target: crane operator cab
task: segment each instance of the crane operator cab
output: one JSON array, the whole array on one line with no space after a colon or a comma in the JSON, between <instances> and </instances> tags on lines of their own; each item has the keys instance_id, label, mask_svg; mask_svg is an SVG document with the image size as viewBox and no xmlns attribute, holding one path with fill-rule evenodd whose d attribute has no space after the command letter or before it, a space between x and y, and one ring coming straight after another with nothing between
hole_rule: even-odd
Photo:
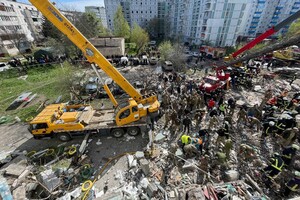
<instances>
[{"instance_id":1,"label":"crane operator cab","mask_svg":"<svg viewBox=\"0 0 300 200\"><path fill-rule=\"evenodd\" d=\"M128 101L120 103L115 109L115 116L116 124L119 126L127 124L138 121L143 117L147 116L147 115L149 111L149 106L146 106L140 103L139 105L134 99L130 98Z\"/></svg>"}]
</instances>

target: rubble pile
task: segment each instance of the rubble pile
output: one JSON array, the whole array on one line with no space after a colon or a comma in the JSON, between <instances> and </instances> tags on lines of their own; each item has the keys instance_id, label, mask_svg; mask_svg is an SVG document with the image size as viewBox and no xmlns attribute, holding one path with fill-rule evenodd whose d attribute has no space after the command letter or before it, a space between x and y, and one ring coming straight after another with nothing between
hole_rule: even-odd
<instances>
[{"instance_id":1,"label":"rubble pile","mask_svg":"<svg viewBox=\"0 0 300 200\"><path fill-rule=\"evenodd\" d=\"M174 72L158 72L147 79L147 88L157 92L161 103L161 113L157 116L148 118L148 134L142 136L149 139L148 145L141 151L119 154L107 159L106 164L95 167L92 162L87 151L90 141L85 141L85 148L79 148L79 145L66 146L62 145L54 148L49 148L36 152L14 152L1 160L0 192L3 199L59 199L63 200L76 199L99 199L103 200L116 199L168 199L172 200L191 199L211 199L215 200L224 199L286 199L299 196L300 157L299 150L300 99L299 86L299 79L275 79L270 81L264 74L268 73L262 66L260 70L250 70L236 73L220 88L212 92L199 90L200 78L213 72L205 69L190 71L185 74ZM244 86L240 84L244 76L251 81L251 85ZM129 135L123 142L134 142L135 137ZM103 145L99 138L95 144ZM230 84L231 88L224 89Z\"/></svg>"}]
</instances>

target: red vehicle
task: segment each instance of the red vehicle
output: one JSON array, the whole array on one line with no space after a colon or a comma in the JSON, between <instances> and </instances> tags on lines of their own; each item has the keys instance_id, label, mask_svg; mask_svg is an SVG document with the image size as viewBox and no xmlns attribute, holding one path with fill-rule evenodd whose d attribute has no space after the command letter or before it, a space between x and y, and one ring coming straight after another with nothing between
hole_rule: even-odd
<instances>
[{"instance_id":1,"label":"red vehicle","mask_svg":"<svg viewBox=\"0 0 300 200\"><path fill-rule=\"evenodd\" d=\"M218 89L224 89L226 86L226 81L222 81L218 78L213 76L207 76L206 78L205 76L199 86L199 89L202 91L206 91L204 92L210 93L214 92Z\"/></svg>"}]
</instances>

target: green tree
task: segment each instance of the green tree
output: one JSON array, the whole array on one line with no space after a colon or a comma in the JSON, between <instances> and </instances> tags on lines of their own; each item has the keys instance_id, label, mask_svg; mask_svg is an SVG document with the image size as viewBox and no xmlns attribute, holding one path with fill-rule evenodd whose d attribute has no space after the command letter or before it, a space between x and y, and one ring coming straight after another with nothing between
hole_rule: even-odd
<instances>
[{"instance_id":1,"label":"green tree","mask_svg":"<svg viewBox=\"0 0 300 200\"><path fill-rule=\"evenodd\" d=\"M169 60L173 52L173 47L171 42L169 41L165 41L161 43L158 48L160 52L161 56L163 60Z\"/></svg>"},{"instance_id":2,"label":"green tree","mask_svg":"<svg viewBox=\"0 0 300 200\"><path fill-rule=\"evenodd\" d=\"M95 13L93 13L87 12L89 13L84 13L80 14L76 17L76 21L74 23L75 27L87 38L92 38L98 36L104 36L108 35L108 31L106 29L103 25L101 21L101 20L96 17Z\"/></svg>"},{"instance_id":3,"label":"green tree","mask_svg":"<svg viewBox=\"0 0 300 200\"><path fill-rule=\"evenodd\" d=\"M120 4L114 16L114 34L115 36L124 37L125 39L129 39L130 35L130 28L128 24L128 23L124 17L124 16L122 12L122 8Z\"/></svg>"},{"instance_id":4,"label":"green tree","mask_svg":"<svg viewBox=\"0 0 300 200\"><path fill-rule=\"evenodd\" d=\"M287 38L291 37L297 34L300 34L300 19L299 19L295 21L290 25L290 26L288 30L287 35L284 37Z\"/></svg>"},{"instance_id":5,"label":"green tree","mask_svg":"<svg viewBox=\"0 0 300 200\"><path fill-rule=\"evenodd\" d=\"M137 54L147 45L149 41L149 37L147 32L143 29L136 23L135 22L131 31L131 35L130 40L131 42L136 44Z\"/></svg>"},{"instance_id":6,"label":"green tree","mask_svg":"<svg viewBox=\"0 0 300 200\"><path fill-rule=\"evenodd\" d=\"M48 37L52 38L57 39L59 40L63 35L48 19L44 17L43 23L42 26L42 31L43 35L47 38Z\"/></svg>"},{"instance_id":7,"label":"green tree","mask_svg":"<svg viewBox=\"0 0 300 200\"><path fill-rule=\"evenodd\" d=\"M98 36L106 36L111 35L107 29L102 25L101 20L97 19L95 14L91 13L74 13L74 15L72 15L72 18L68 18L72 23L86 38L90 38ZM74 54L78 54L79 53L79 49L60 31L49 21L45 18L43 25L43 33L46 38L46 45L52 47L58 51L59 52L64 53L68 55Z\"/></svg>"}]
</instances>

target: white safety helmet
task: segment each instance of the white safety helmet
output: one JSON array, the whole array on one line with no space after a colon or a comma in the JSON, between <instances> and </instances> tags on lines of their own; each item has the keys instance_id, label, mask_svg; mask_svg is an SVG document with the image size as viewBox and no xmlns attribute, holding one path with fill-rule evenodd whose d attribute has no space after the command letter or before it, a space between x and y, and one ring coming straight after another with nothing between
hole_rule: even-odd
<instances>
[{"instance_id":1,"label":"white safety helmet","mask_svg":"<svg viewBox=\"0 0 300 200\"><path fill-rule=\"evenodd\" d=\"M298 177L300 177L300 172L299 171L295 171L294 174Z\"/></svg>"},{"instance_id":2,"label":"white safety helmet","mask_svg":"<svg viewBox=\"0 0 300 200\"><path fill-rule=\"evenodd\" d=\"M270 121L269 124L270 126L274 126L275 124L275 122L274 121Z\"/></svg>"},{"instance_id":3,"label":"white safety helmet","mask_svg":"<svg viewBox=\"0 0 300 200\"><path fill-rule=\"evenodd\" d=\"M295 144L294 143L291 147L297 150L299 150L299 146Z\"/></svg>"}]
</instances>

